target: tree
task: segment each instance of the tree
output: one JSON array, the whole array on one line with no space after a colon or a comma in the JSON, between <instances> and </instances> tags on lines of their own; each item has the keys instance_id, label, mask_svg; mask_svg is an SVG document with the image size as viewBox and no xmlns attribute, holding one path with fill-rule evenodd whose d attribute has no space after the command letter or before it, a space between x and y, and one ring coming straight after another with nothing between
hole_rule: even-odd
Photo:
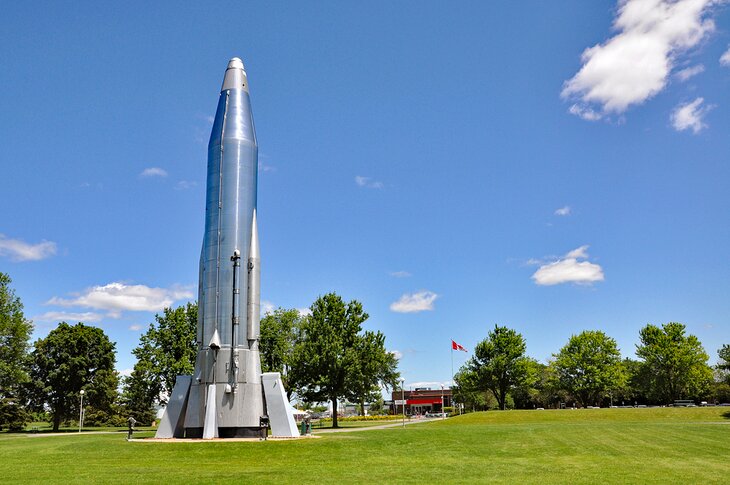
<instances>
[{"instance_id":1,"label":"tree","mask_svg":"<svg viewBox=\"0 0 730 485\"><path fill-rule=\"evenodd\" d=\"M154 379L152 371L152 364L146 361L142 362L138 361L135 365L131 374L123 379L123 387L122 402L125 408L127 414L135 418L136 421L143 423L150 423L155 417L154 405L158 402L160 394L159 387L153 385Z\"/></svg>"},{"instance_id":2,"label":"tree","mask_svg":"<svg viewBox=\"0 0 730 485\"><path fill-rule=\"evenodd\" d=\"M487 391L479 388L476 372L470 370L467 362L454 376L454 385L452 388L452 398L454 403L459 403L464 405L465 409L471 409L471 411L483 410L486 406L486 400L485 395Z\"/></svg>"},{"instance_id":3,"label":"tree","mask_svg":"<svg viewBox=\"0 0 730 485\"><path fill-rule=\"evenodd\" d=\"M548 407L550 403L560 399L556 395L556 387L554 384L553 373L549 366L538 362L532 358L528 358L527 363L530 379L514 387L510 393L514 402L515 408L522 409L541 407Z\"/></svg>"},{"instance_id":4,"label":"tree","mask_svg":"<svg viewBox=\"0 0 730 485\"><path fill-rule=\"evenodd\" d=\"M570 393L582 406L596 405L611 391L619 389L625 383L625 377L621 363L621 356L616 341L600 331L584 331L577 335L573 335L565 346L555 356L553 364L561 387Z\"/></svg>"},{"instance_id":5,"label":"tree","mask_svg":"<svg viewBox=\"0 0 730 485\"><path fill-rule=\"evenodd\" d=\"M27 421L28 417L25 410L19 401L19 388L29 380L26 368L29 360L29 341L33 326L31 322L24 317L22 303L10 287L11 279L7 274L0 272L0 428L21 429Z\"/></svg>"},{"instance_id":6,"label":"tree","mask_svg":"<svg viewBox=\"0 0 730 485\"><path fill-rule=\"evenodd\" d=\"M511 328L495 326L494 330L488 332L488 337L475 347L474 355L467 364L475 374L477 385L480 389L491 391L497 401L499 408L504 411L508 392L515 387L523 384L534 378L530 371L532 367L529 363L529 359L525 356L526 344L523 336Z\"/></svg>"},{"instance_id":7,"label":"tree","mask_svg":"<svg viewBox=\"0 0 730 485\"><path fill-rule=\"evenodd\" d=\"M649 389L651 396L666 403L689 397L697 397L707 390L712 378L712 370L707 364L708 356L697 337L690 335L685 335L685 325L671 321L660 328L654 325L650 324L641 329L640 336L641 344L637 344L636 355L643 360L645 366Z\"/></svg>"},{"instance_id":8,"label":"tree","mask_svg":"<svg viewBox=\"0 0 730 485\"><path fill-rule=\"evenodd\" d=\"M197 303L189 303L176 309L165 308L162 315L155 315L156 324L150 324L147 332L140 337L140 345L131 352L138 358L132 373L125 381L124 404L140 422L148 421L152 408L155 404L167 402L167 397L171 394L177 375L189 375L193 374L197 350L196 336L198 313Z\"/></svg>"},{"instance_id":9,"label":"tree","mask_svg":"<svg viewBox=\"0 0 730 485\"><path fill-rule=\"evenodd\" d=\"M369 415L386 415L387 411L384 405L384 401L381 394L375 399L370 401L370 404L368 410Z\"/></svg>"},{"instance_id":10,"label":"tree","mask_svg":"<svg viewBox=\"0 0 730 485\"><path fill-rule=\"evenodd\" d=\"M650 404L651 400L647 392L650 386L649 384L650 378L649 373L649 369L640 361L628 358L623 358L622 365L625 376L625 380L623 385L619 387L613 395L614 400L624 405L634 405L635 403Z\"/></svg>"},{"instance_id":11,"label":"tree","mask_svg":"<svg viewBox=\"0 0 730 485\"><path fill-rule=\"evenodd\" d=\"M349 388L348 397L359 404L360 412L364 415L365 403L381 399L381 388L394 388L401 375L397 370L398 361L393 353L386 350L385 345L385 336L380 332L367 331L362 335L357 337L355 345L356 358L349 377Z\"/></svg>"},{"instance_id":12,"label":"tree","mask_svg":"<svg viewBox=\"0 0 730 485\"><path fill-rule=\"evenodd\" d=\"M78 416L79 410L80 390L85 390L84 401L95 410L111 413L117 393L118 376L115 370L115 344L109 340L102 329L85 325L81 323L72 326L62 321L46 338L37 340L34 345L30 375L33 383L32 397L34 406L38 409L48 408L52 416L54 432L58 430L61 422Z\"/></svg>"},{"instance_id":13,"label":"tree","mask_svg":"<svg viewBox=\"0 0 730 485\"><path fill-rule=\"evenodd\" d=\"M303 317L296 308L287 310L278 307L273 313L269 313L260 321L260 333L259 346L261 358L262 372L280 372L283 383L289 398L294 390L289 382L288 375L291 365L292 353Z\"/></svg>"},{"instance_id":14,"label":"tree","mask_svg":"<svg viewBox=\"0 0 730 485\"><path fill-rule=\"evenodd\" d=\"M717 366L718 370L724 373L726 382L730 385L730 345L724 344L722 348L718 350L718 354L720 361Z\"/></svg>"},{"instance_id":15,"label":"tree","mask_svg":"<svg viewBox=\"0 0 730 485\"><path fill-rule=\"evenodd\" d=\"M338 399L347 396L351 389L349 381L358 358L357 343L362 323L368 318L368 314L364 312L361 303L354 300L347 304L343 302L342 298L334 293L329 293L317 299L311 307L312 314L302 322L300 338L294 348L289 382L298 389L301 396L305 400L318 402L332 401L333 427L338 427L337 412Z\"/></svg>"}]
</instances>

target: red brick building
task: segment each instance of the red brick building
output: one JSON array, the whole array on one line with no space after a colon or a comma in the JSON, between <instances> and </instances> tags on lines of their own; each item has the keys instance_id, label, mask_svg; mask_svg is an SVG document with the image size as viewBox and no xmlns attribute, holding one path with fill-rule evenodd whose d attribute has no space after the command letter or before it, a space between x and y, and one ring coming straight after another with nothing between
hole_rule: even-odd
<instances>
[{"instance_id":1,"label":"red brick building","mask_svg":"<svg viewBox=\"0 0 730 485\"><path fill-rule=\"evenodd\" d=\"M392 400L389 402L391 414L403 414L403 405L405 405L405 414L410 415L422 415L428 413L438 413L443 412L443 407L452 407L452 398L451 389L447 388L441 389L418 388L415 390L406 390L404 391L396 390L392 392ZM405 403L401 402L405 399Z\"/></svg>"}]
</instances>

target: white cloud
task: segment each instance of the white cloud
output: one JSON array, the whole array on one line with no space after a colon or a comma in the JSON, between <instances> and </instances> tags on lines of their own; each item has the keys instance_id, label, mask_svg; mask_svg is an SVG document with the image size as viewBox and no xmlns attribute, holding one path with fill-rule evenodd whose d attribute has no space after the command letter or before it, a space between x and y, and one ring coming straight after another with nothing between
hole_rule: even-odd
<instances>
[{"instance_id":1,"label":"white cloud","mask_svg":"<svg viewBox=\"0 0 730 485\"><path fill-rule=\"evenodd\" d=\"M190 290L181 287L165 288L154 288L143 285L129 285L119 282L115 282L102 286L95 286L90 288L70 299L55 297L51 298L46 304L68 307L84 307L104 310L108 310L113 314L119 315L119 312L126 310L133 311L159 311L171 306L175 301L192 298L193 294Z\"/></svg>"},{"instance_id":2,"label":"white cloud","mask_svg":"<svg viewBox=\"0 0 730 485\"><path fill-rule=\"evenodd\" d=\"M681 70L676 73L676 77L682 82L684 82L693 77L705 71L704 65L700 64L695 66L689 67Z\"/></svg>"},{"instance_id":3,"label":"white cloud","mask_svg":"<svg viewBox=\"0 0 730 485\"><path fill-rule=\"evenodd\" d=\"M598 112L589 107L577 104L572 104L569 109L569 113L576 115L585 120L590 121L596 121L601 119L602 117L601 113Z\"/></svg>"},{"instance_id":4,"label":"white cloud","mask_svg":"<svg viewBox=\"0 0 730 485\"><path fill-rule=\"evenodd\" d=\"M359 175L355 177L355 182L358 186L368 188L377 189L381 189L385 186L382 182L373 180L372 178Z\"/></svg>"},{"instance_id":5,"label":"white cloud","mask_svg":"<svg viewBox=\"0 0 730 485\"><path fill-rule=\"evenodd\" d=\"M195 181L179 180L175 186L176 191L177 190L186 190L194 187L197 186L197 182Z\"/></svg>"},{"instance_id":6,"label":"white cloud","mask_svg":"<svg viewBox=\"0 0 730 485\"><path fill-rule=\"evenodd\" d=\"M260 305L260 313L264 315L270 314L274 312L275 308L275 307L273 303L267 300L261 300Z\"/></svg>"},{"instance_id":7,"label":"white cloud","mask_svg":"<svg viewBox=\"0 0 730 485\"><path fill-rule=\"evenodd\" d=\"M418 382L405 383L404 387L413 389L418 388L429 388L434 390L439 389L443 386L445 389L450 388L451 382L449 381L416 381Z\"/></svg>"},{"instance_id":8,"label":"white cloud","mask_svg":"<svg viewBox=\"0 0 730 485\"><path fill-rule=\"evenodd\" d=\"M563 98L577 100L569 112L590 120L613 114L621 114L633 105L641 104L664 89L667 79L679 56L696 45L714 29L714 22L708 18L711 8L720 2L714 0L619 0L618 12L613 27L617 33L605 42L586 49L582 55L583 65L575 76L565 83L561 94Z\"/></svg>"},{"instance_id":9,"label":"white cloud","mask_svg":"<svg viewBox=\"0 0 730 485\"><path fill-rule=\"evenodd\" d=\"M133 369L129 368L125 369L118 371L120 376L127 377L131 376Z\"/></svg>"},{"instance_id":10,"label":"white cloud","mask_svg":"<svg viewBox=\"0 0 730 485\"><path fill-rule=\"evenodd\" d=\"M401 278L411 277L412 275L411 273L407 271L402 270L400 271L389 272L392 277Z\"/></svg>"},{"instance_id":11,"label":"white cloud","mask_svg":"<svg viewBox=\"0 0 730 485\"><path fill-rule=\"evenodd\" d=\"M304 317L312 315L312 312L310 308L298 308L297 310L300 316L300 317Z\"/></svg>"},{"instance_id":12,"label":"white cloud","mask_svg":"<svg viewBox=\"0 0 730 485\"><path fill-rule=\"evenodd\" d=\"M274 166L268 165L259 160L258 164L258 168L259 172L265 172L276 171L276 169Z\"/></svg>"},{"instance_id":13,"label":"white cloud","mask_svg":"<svg viewBox=\"0 0 730 485\"><path fill-rule=\"evenodd\" d=\"M671 115L672 126L678 131L682 131L690 129L696 134L708 126L703 122L703 118L713 106L702 106L704 99L698 96L693 102L678 105Z\"/></svg>"},{"instance_id":14,"label":"white cloud","mask_svg":"<svg viewBox=\"0 0 730 485\"><path fill-rule=\"evenodd\" d=\"M136 324L134 324L129 326L129 330L134 331L139 331L143 328L142 325Z\"/></svg>"},{"instance_id":15,"label":"white cloud","mask_svg":"<svg viewBox=\"0 0 730 485\"><path fill-rule=\"evenodd\" d=\"M44 259L56 254L57 248L55 242L45 241L35 244L30 244L17 239L11 239L0 233L0 256L7 256L13 261L19 262L26 261L35 261Z\"/></svg>"},{"instance_id":16,"label":"white cloud","mask_svg":"<svg viewBox=\"0 0 730 485\"><path fill-rule=\"evenodd\" d=\"M165 177L169 174L163 169L158 167L151 167L145 169L140 173L140 177Z\"/></svg>"},{"instance_id":17,"label":"white cloud","mask_svg":"<svg viewBox=\"0 0 730 485\"><path fill-rule=\"evenodd\" d=\"M438 297L438 295L430 291L425 290L411 294L403 294L398 301L394 302L390 305L390 310L394 312L403 313L412 313L424 311L430 311L434 309L433 303Z\"/></svg>"},{"instance_id":18,"label":"white cloud","mask_svg":"<svg viewBox=\"0 0 730 485\"><path fill-rule=\"evenodd\" d=\"M50 311L34 317L31 319L35 321L55 322L59 322L63 321L71 323L76 322L92 323L101 321L103 317L102 314L94 312L74 312Z\"/></svg>"},{"instance_id":19,"label":"white cloud","mask_svg":"<svg viewBox=\"0 0 730 485\"><path fill-rule=\"evenodd\" d=\"M564 206L554 211L554 214L560 216L566 216L571 214L571 207L569 206Z\"/></svg>"},{"instance_id":20,"label":"white cloud","mask_svg":"<svg viewBox=\"0 0 730 485\"><path fill-rule=\"evenodd\" d=\"M585 259L588 257L587 250L589 247L588 245L584 245L580 247L571 251L566 254L565 258L576 259Z\"/></svg>"},{"instance_id":21,"label":"white cloud","mask_svg":"<svg viewBox=\"0 0 730 485\"><path fill-rule=\"evenodd\" d=\"M722 55L719 60L721 65L730 67L730 46Z\"/></svg>"},{"instance_id":22,"label":"white cloud","mask_svg":"<svg viewBox=\"0 0 730 485\"><path fill-rule=\"evenodd\" d=\"M566 255L556 261L544 264L531 276L537 285L548 286L565 283L574 283L578 284L589 285L595 282L604 280L604 275L603 270L600 265L586 261L577 261L580 259L587 259L588 255L587 250L589 246L585 245L566 253Z\"/></svg>"},{"instance_id":23,"label":"white cloud","mask_svg":"<svg viewBox=\"0 0 730 485\"><path fill-rule=\"evenodd\" d=\"M398 350L391 350L390 353L393 354L396 359L399 360L403 357L403 353Z\"/></svg>"}]
</instances>

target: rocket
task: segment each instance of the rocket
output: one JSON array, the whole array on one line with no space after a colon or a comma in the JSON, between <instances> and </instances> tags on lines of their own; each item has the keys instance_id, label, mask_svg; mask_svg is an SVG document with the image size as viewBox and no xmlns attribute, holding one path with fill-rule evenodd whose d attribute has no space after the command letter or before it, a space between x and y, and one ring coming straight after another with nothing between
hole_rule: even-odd
<instances>
[{"instance_id":1,"label":"rocket","mask_svg":"<svg viewBox=\"0 0 730 485\"><path fill-rule=\"evenodd\" d=\"M205 218L205 227L199 267L198 317L196 339L197 353L193 376L178 375L155 438L215 438L266 437L266 425L270 424L272 435L279 437L299 437L297 426L278 372L262 373L259 347L260 325L260 259L256 207L257 195L258 150L252 114L248 82L243 63L239 58L233 58L228 63L220 93L208 148Z\"/></svg>"},{"instance_id":2,"label":"rocket","mask_svg":"<svg viewBox=\"0 0 730 485\"><path fill-rule=\"evenodd\" d=\"M259 348L260 260L256 212L257 194L258 150L251 107L247 77L242 60L233 57L228 63L220 93L208 148L205 227L199 266L199 282L197 340L197 357L186 410L185 423L185 437L237 437L258 436L261 418L264 414Z\"/></svg>"}]
</instances>

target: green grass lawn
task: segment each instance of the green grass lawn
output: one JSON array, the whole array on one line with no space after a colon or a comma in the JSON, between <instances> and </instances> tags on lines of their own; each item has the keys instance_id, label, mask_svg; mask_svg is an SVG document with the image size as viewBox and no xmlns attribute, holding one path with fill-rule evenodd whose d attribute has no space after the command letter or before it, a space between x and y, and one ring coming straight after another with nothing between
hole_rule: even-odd
<instances>
[{"instance_id":1,"label":"green grass lawn","mask_svg":"<svg viewBox=\"0 0 730 485\"><path fill-rule=\"evenodd\" d=\"M476 413L444 420L387 429L324 434L319 439L255 442L172 443L126 442L121 434L51 436L20 434L0 434L0 483L218 483L231 480L247 483L418 483L429 481L452 483L726 483L730 482L730 409L726 408L651 409L549 410ZM152 436L149 431L137 435Z\"/></svg>"}]
</instances>

